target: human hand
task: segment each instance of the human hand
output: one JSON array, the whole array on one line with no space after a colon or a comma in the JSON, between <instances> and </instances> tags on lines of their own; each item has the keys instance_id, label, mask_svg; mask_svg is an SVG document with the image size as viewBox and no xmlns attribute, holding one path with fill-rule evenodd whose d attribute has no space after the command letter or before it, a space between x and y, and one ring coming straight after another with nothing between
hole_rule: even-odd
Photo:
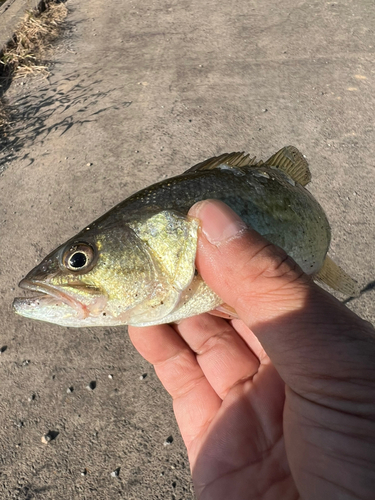
<instances>
[{"instance_id":1,"label":"human hand","mask_svg":"<svg viewBox=\"0 0 375 500\"><path fill-rule=\"evenodd\" d=\"M141 354L155 366L156 373L173 399L175 415L188 451L196 493L199 500L297 499L320 500L373 499L375 495L375 335L372 327L311 281L283 251L270 244L255 231L245 228L243 222L223 203L212 201L196 204L189 213L202 221L196 264L205 281L228 304L235 309L241 319L229 321L206 314L184 320L178 325L163 325L145 328L128 327L131 339Z\"/></svg>"}]
</instances>

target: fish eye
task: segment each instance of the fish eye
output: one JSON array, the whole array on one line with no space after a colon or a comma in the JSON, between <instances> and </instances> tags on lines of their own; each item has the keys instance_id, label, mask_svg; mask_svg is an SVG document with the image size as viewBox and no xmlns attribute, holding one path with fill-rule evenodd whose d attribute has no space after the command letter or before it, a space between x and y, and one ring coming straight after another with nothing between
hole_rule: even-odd
<instances>
[{"instance_id":1,"label":"fish eye","mask_svg":"<svg viewBox=\"0 0 375 500\"><path fill-rule=\"evenodd\" d=\"M94 252L93 248L89 245L85 243L78 243L69 247L65 252L63 256L62 262L65 267L71 271L81 271L83 270L87 271L90 269L94 259Z\"/></svg>"}]
</instances>

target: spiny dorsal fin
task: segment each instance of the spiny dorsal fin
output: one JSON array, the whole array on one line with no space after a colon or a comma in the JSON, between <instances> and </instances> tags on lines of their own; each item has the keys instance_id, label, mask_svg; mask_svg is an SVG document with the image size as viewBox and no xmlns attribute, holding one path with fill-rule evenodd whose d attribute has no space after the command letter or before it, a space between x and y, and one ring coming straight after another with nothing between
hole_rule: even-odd
<instances>
[{"instance_id":1,"label":"spiny dorsal fin","mask_svg":"<svg viewBox=\"0 0 375 500\"><path fill-rule=\"evenodd\" d=\"M213 157L202 162L188 169L185 173L199 171L208 170L212 170L218 167L219 165L224 164L230 167L239 168L250 166L254 166L256 158L250 158L248 154L243 153L245 152L235 152L231 153L225 153L217 157Z\"/></svg>"},{"instance_id":2,"label":"spiny dorsal fin","mask_svg":"<svg viewBox=\"0 0 375 500\"><path fill-rule=\"evenodd\" d=\"M311 174L307 162L301 153L293 146L286 146L269 158L265 163L267 165L276 167L283 171L295 181L304 186L310 182L311 178Z\"/></svg>"},{"instance_id":3,"label":"spiny dorsal fin","mask_svg":"<svg viewBox=\"0 0 375 500\"><path fill-rule=\"evenodd\" d=\"M323 266L315 277L317 279L323 282L327 285L333 289L343 293L350 296L354 296L354 297L359 295L359 288L357 282L350 277L346 272L333 261L330 257L326 256Z\"/></svg>"}]
</instances>

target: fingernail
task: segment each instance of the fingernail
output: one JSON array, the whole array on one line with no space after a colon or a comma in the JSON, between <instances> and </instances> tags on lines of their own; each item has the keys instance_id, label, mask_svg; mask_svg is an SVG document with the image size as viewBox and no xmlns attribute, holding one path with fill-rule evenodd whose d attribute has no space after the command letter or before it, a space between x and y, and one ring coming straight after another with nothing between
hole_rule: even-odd
<instances>
[{"instance_id":1,"label":"fingernail","mask_svg":"<svg viewBox=\"0 0 375 500\"><path fill-rule=\"evenodd\" d=\"M198 218L200 221L202 232L211 244L218 245L229 241L244 231L247 227L243 220L230 208L222 202L217 200L205 200L194 205L189 211L189 215Z\"/></svg>"}]
</instances>

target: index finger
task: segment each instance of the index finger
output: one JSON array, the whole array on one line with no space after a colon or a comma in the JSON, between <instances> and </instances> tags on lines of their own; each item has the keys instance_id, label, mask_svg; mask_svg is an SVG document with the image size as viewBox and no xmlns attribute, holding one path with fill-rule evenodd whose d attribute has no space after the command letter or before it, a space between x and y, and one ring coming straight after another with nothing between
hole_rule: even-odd
<instances>
[{"instance_id":1,"label":"index finger","mask_svg":"<svg viewBox=\"0 0 375 500\"><path fill-rule=\"evenodd\" d=\"M221 406L221 400L208 381L197 361L195 354L186 343L170 325L159 325L148 327L129 327L129 335L135 347L145 359L154 365L156 373L163 385L172 397L175 414L184 441L188 449L197 436L205 432L209 424Z\"/></svg>"}]
</instances>

